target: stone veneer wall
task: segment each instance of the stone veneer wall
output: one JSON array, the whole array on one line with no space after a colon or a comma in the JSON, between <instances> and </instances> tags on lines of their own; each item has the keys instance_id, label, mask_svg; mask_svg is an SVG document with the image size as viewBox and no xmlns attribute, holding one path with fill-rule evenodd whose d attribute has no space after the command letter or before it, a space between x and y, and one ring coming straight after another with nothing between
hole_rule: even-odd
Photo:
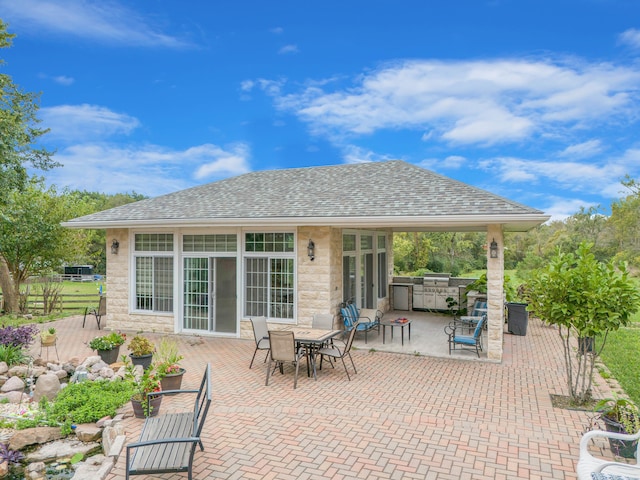
<instances>
[{"instance_id":1,"label":"stone veneer wall","mask_svg":"<svg viewBox=\"0 0 640 480\"><path fill-rule=\"evenodd\" d=\"M298 306L297 315L298 325L311 327L313 315L317 313L331 313L331 295L330 280L332 268L332 231L330 227L299 227L297 234L298 249L297 268L297 302ZM313 261L307 256L307 247L309 239L313 240L315 247L315 257Z\"/></svg>"},{"instance_id":2,"label":"stone veneer wall","mask_svg":"<svg viewBox=\"0 0 640 480\"><path fill-rule=\"evenodd\" d=\"M107 319L106 328L110 330L159 332L174 333L174 315L169 316L130 314L129 307L130 277L128 267L130 243L128 229L107 229L106 235L107 241L107 267L106 271ZM110 246L113 239L117 239L120 245L118 254L111 254Z\"/></svg>"},{"instance_id":3,"label":"stone veneer wall","mask_svg":"<svg viewBox=\"0 0 640 480\"><path fill-rule=\"evenodd\" d=\"M490 245L494 238L498 245L498 258L492 259L490 256L489 249L487 249L487 294L488 310L487 314L488 320L488 336L487 355L489 359L501 361L503 354L504 320L504 245L503 234L501 225L489 225L487 232L487 245Z\"/></svg>"}]
</instances>

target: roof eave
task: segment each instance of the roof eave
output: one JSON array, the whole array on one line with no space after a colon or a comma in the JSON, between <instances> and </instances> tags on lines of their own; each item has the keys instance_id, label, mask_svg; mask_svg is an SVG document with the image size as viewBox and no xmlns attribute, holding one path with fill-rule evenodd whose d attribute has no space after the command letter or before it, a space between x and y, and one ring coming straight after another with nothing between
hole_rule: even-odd
<instances>
[{"instance_id":1,"label":"roof eave","mask_svg":"<svg viewBox=\"0 0 640 480\"><path fill-rule=\"evenodd\" d=\"M550 216L536 213L525 214L483 215L417 216L343 217L281 217L257 218L177 219L118 220L110 221L74 221L61 223L67 228L92 229L137 228L202 227L269 227L325 226L329 225L346 228L391 228L397 231L427 231L432 230L455 231L484 231L488 225L502 224L506 231L526 231L549 220Z\"/></svg>"}]
</instances>

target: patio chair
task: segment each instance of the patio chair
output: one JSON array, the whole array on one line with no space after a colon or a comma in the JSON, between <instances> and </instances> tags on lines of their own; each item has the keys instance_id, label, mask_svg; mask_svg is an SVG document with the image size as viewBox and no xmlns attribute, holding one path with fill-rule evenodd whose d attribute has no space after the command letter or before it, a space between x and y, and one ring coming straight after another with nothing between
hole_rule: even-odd
<instances>
[{"instance_id":1,"label":"patio chair","mask_svg":"<svg viewBox=\"0 0 640 480\"><path fill-rule=\"evenodd\" d=\"M342 305L340 309L345 329L345 332L350 332L356 324L358 326L355 327L358 332L365 332L365 343L367 343L367 335L369 331L377 328L379 336L380 326L380 318L377 314L373 319L367 316L363 316L354 303L348 303Z\"/></svg>"},{"instance_id":2,"label":"patio chair","mask_svg":"<svg viewBox=\"0 0 640 480\"><path fill-rule=\"evenodd\" d=\"M580 452L577 467L578 480L605 479L635 479L640 478L640 435L640 430L635 434L626 434L610 432L602 430L592 430L584 434L580 442ZM597 438L633 441L638 441L637 449L635 455L635 463L625 463L608 460L596 457L589 452L589 445L592 440Z\"/></svg>"},{"instance_id":3,"label":"patio chair","mask_svg":"<svg viewBox=\"0 0 640 480\"><path fill-rule=\"evenodd\" d=\"M268 331L270 346L269 361L267 367L267 372L265 385L268 385L271 372L271 364L275 361L274 370L278 367L282 375L284 371L283 367L285 362L293 362L295 366L294 389L297 387L297 380L298 376L300 359L302 355L298 348L292 331Z\"/></svg>"},{"instance_id":4,"label":"patio chair","mask_svg":"<svg viewBox=\"0 0 640 480\"><path fill-rule=\"evenodd\" d=\"M83 329L85 326L86 319L88 315L94 315L98 326L99 331L101 327L101 321L103 316L106 315L106 295L101 295L99 301L98 308L86 307L85 309L83 321Z\"/></svg>"},{"instance_id":5,"label":"patio chair","mask_svg":"<svg viewBox=\"0 0 640 480\"><path fill-rule=\"evenodd\" d=\"M329 346L318 349L318 355L320 355L320 368L322 368L322 362L325 355L331 359L341 359L342 362L349 381L350 381L350 376L344 358L348 356L354 369L354 373L357 373L356 367L350 352L357 328L352 328L345 344L342 349L334 344Z\"/></svg>"},{"instance_id":6,"label":"patio chair","mask_svg":"<svg viewBox=\"0 0 640 480\"><path fill-rule=\"evenodd\" d=\"M314 314L312 321L312 328L316 329L329 330L334 330L334 314ZM322 346L327 346L333 344L333 339L328 340L330 341L325 342Z\"/></svg>"},{"instance_id":7,"label":"patio chair","mask_svg":"<svg viewBox=\"0 0 640 480\"><path fill-rule=\"evenodd\" d=\"M327 330L334 330L334 315L330 314L314 314L312 321L312 328Z\"/></svg>"},{"instance_id":8,"label":"patio chair","mask_svg":"<svg viewBox=\"0 0 640 480\"><path fill-rule=\"evenodd\" d=\"M445 332L448 336L449 350L449 355L451 351L456 349L457 344L463 349L473 347L478 357L480 356L479 353L482 349L482 330L484 322L486 322L486 315L483 315L478 322L473 332L473 335L460 335L455 332L461 327L454 322L446 326L445 327Z\"/></svg>"},{"instance_id":9,"label":"patio chair","mask_svg":"<svg viewBox=\"0 0 640 480\"><path fill-rule=\"evenodd\" d=\"M454 318L454 321L458 322L463 326L468 328L470 331L474 329L482 317L487 314L487 301L482 301L476 300L472 309L469 315L461 316L457 319Z\"/></svg>"},{"instance_id":10,"label":"patio chair","mask_svg":"<svg viewBox=\"0 0 640 480\"><path fill-rule=\"evenodd\" d=\"M265 363L269 354L270 346L270 342L268 336L268 328L267 324L266 317L262 316L260 317L255 317L251 318L252 325L256 347L254 351L250 365L250 370L251 368L258 350L267 350L264 361Z\"/></svg>"}]
</instances>

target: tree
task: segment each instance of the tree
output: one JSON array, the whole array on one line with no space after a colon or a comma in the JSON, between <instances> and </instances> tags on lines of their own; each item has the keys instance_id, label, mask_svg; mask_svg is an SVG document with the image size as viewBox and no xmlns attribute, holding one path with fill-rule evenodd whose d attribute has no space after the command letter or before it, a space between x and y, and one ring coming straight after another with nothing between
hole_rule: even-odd
<instances>
[{"instance_id":1,"label":"tree","mask_svg":"<svg viewBox=\"0 0 640 480\"><path fill-rule=\"evenodd\" d=\"M90 206L75 195L68 194L58 195L53 187L45 191L41 183L32 181L25 189L13 189L6 198L0 216L0 242L5 269L2 287L6 312L17 312L21 285L32 275L46 274L57 270L66 262L75 263L79 255L86 250L88 239L86 232L62 227L61 222L91 212Z\"/></svg>"},{"instance_id":2,"label":"tree","mask_svg":"<svg viewBox=\"0 0 640 480\"><path fill-rule=\"evenodd\" d=\"M52 160L52 153L38 146L38 139L48 131L37 127L39 120L36 115L39 108L37 94L24 92L12 81L11 77L5 74L0 74L0 209L4 210L6 204L12 193L25 189L29 184L28 168L32 167L44 171L59 165ZM6 246L5 242L0 242L0 287L2 288L5 305L14 306L18 298L13 298L12 278L6 255ZM9 48L15 35L7 33L7 25L0 19L0 48ZM4 61L0 59L0 66L4 65Z\"/></svg>"},{"instance_id":3,"label":"tree","mask_svg":"<svg viewBox=\"0 0 640 480\"><path fill-rule=\"evenodd\" d=\"M640 185L634 180L627 176L622 184L632 192L631 194L622 199L613 203L610 220L616 245L616 258L627 261L636 267L640 266Z\"/></svg>"},{"instance_id":4,"label":"tree","mask_svg":"<svg viewBox=\"0 0 640 480\"><path fill-rule=\"evenodd\" d=\"M563 345L568 387L572 401L581 406L591 400L591 390L595 361L605 344L608 333L628 324L632 315L640 308L640 296L634 283L629 277L625 264L604 263L597 260L591 251L592 245L582 241L575 254L558 251L547 266L535 272L531 277L527 286L528 309L535 315L544 321L556 326ZM589 349L590 338L596 338L600 343L599 348ZM578 347L576 355L572 340L574 336L578 338Z\"/></svg>"}]
</instances>

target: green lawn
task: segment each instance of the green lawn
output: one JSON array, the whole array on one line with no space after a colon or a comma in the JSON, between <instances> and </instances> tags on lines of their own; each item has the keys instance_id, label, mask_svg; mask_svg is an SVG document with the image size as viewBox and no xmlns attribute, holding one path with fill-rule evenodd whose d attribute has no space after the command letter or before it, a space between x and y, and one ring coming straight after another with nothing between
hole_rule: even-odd
<instances>
[{"instance_id":1,"label":"green lawn","mask_svg":"<svg viewBox=\"0 0 640 480\"><path fill-rule=\"evenodd\" d=\"M638 372L638 365L640 357L640 312L637 312L630 326L622 328L609 334L606 345L601 355L602 361L610 371L612 375L618 382L624 391L636 404L640 405L640 376Z\"/></svg>"}]
</instances>

